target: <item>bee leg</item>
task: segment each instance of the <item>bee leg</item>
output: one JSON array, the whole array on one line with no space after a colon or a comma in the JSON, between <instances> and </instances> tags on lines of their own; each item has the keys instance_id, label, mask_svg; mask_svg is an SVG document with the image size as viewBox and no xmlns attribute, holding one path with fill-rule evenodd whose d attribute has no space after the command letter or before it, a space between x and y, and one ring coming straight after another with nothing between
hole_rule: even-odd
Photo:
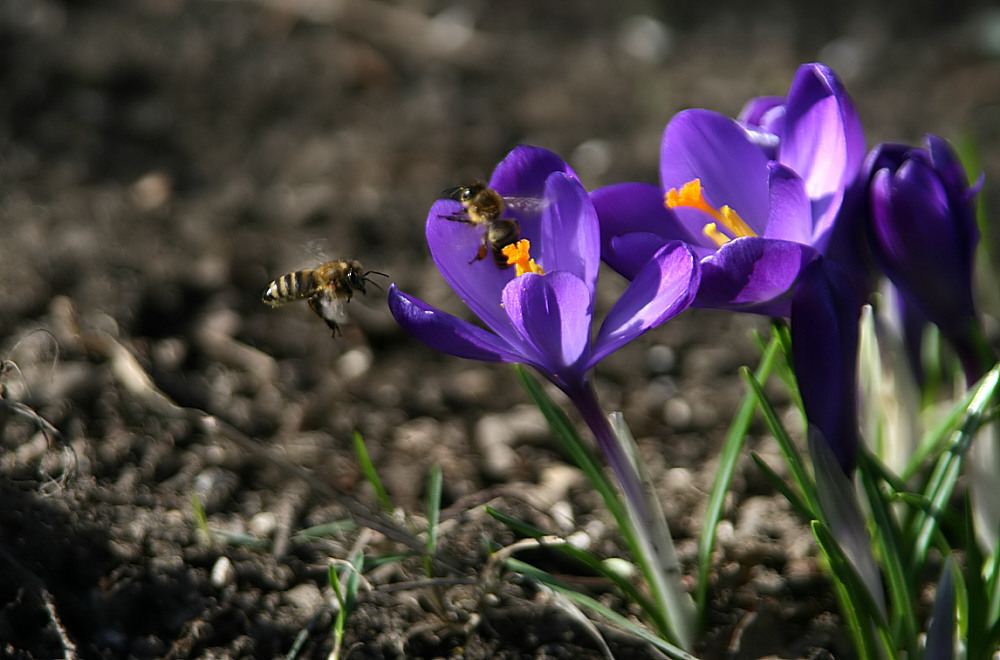
<instances>
[{"instance_id":1,"label":"bee leg","mask_svg":"<svg viewBox=\"0 0 1000 660\"><path fill-rule=\"evenodd\" d=\"M451 221L460 222L468 224L471 224L471 221L467 215L463 212L448 214L447 215L439 214L438 218L443 218Z\"/></svg>"},{"instance_id":2,"label":"bee leg","mask_svg":"<svg viewBox=\"0 0 1000 660\"><path fill-rule=\"evenodd\" d=\"M314 313L324 321L332 331L332 335L335 339L341 333L339 326L335 321L331 320L325 316L320 306L319 297L317 296L313 296L307 299L308 304Z\"/></svg>"},{"instance_id":3,"label":"bee leg","mask_svg":"<svg viewBox=\"0 0 1000 660\"><path fill-rule=\"evenodd\" d=\"M488 249L487 245L483 242L478 248L476 256L468 262L470 265L478 261L482 261L486 257L488 253Z\"/></svg>"}]
</instances>

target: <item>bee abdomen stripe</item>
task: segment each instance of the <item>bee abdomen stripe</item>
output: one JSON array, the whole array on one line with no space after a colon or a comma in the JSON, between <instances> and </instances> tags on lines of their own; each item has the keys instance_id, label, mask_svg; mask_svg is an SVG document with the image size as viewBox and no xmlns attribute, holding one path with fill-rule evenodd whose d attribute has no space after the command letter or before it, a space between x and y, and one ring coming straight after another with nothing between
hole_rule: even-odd
<instances>
[{"instance_id":1,"label":"bee abdomen stripe","mask_svg":"<svg viewBox=\"0 0 1000 660\"><path fill-rule=\"evenodd\" d=\"M275 281L275 298L287 300L289 299L304 297L310 292L313 286L313 277L311 271L306 270L289 273Z\"/></svg>"},{"instance_id":2,"label":"bee abdomen stripe","mask_svg":"<svg viewBox=\"0 0 1000 660\"><path fill-rule=\"evenodd\" d=\"M299 296L305 296L313 290L314 286L314 278L312 270L300 270L291 274L289 278L294 278L294 295Z\"/></svg>"}]
</instances>

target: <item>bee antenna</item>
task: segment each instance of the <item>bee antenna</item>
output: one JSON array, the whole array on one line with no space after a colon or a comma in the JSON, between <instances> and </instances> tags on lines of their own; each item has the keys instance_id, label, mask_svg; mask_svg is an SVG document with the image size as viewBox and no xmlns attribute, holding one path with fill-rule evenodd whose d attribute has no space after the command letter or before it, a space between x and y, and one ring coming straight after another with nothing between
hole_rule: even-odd
<instances>
[{"instance_id":1,"label":"bee antenna","mask_svg":"<svg viewBox=\"0 0 1000 660\"><path fill-rule=\"evenodd\" d=\"M371 270L366 272L362 275L364 280L371 283L375 286L381 290L385 290L373 280L369 279L367 276L371 274L378 275L388 278L390 277L386 274L378 271Z\"/></svg>"}]
</instances>

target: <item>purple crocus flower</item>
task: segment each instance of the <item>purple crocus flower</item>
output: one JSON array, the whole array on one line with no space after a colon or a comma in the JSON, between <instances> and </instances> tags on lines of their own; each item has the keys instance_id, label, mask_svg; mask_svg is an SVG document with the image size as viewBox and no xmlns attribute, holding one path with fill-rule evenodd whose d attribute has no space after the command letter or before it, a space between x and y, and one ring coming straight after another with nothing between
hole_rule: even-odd
<instances>
[{"instance_id":1,"label":"purple crocus flower","mask_svg":"<svg viewBox=\"0 0 1000 660\"><path fill-rule=\"evenodd\" d=\"M857 446L855 383L839 365L841 359L851 366L856 359L857 327L845 321L827 326L831 318L846 320L849 305L857 309L858 297L842 298L850 289L828 264L811 271L807 282L795 289L799 277L829 249L846 195L860 174L865 148L859 117L840 81L829 68L817 63L800 66L786 97L764 97L748 102L738 122L705 109L683 110L667 124L661 146L660 185L625 183L596 190L591 194L601 222L602 255L606 262L628 279L635 275L651 253L670 240L689 242L702 261L702 279L694 305L792 317L792 328L799 327L795 365L808 418L822 433L847 472L852 469ZM822 328L826 341L818 342L804 328ZM817 345L829 352L819 356ZM799 303L791 304L793 290ZM832 386L836 395L826 398Z\"/></svg>"},{"instance_id":2,"label":"purple crocus flower","mask_svg":"<svg viewBox=\"0 0 1000 660\"><path fill-rule=\"evenodd\" d=\"M488 186L506 197L539 201L535 204L509 204L507 210L520 223L519 267L502 269L488 259L470 261L482 240L483 229L450 219L462 210L457 202L441 199L430 208L425 231L432 258L448 284L487 327L481 327L436 309L391 285L388 296L390 309L399 324L429 346L462 358L530 364L569 396L589 424L631 503L642 503L641 485L633 479L606 419L602 414L590 381L590 371L599 361L638 336L688 308L698 287L700 272L697 259L688 247L676 241L659 246L606 316L595 336L591 336L600 249L597 215L589 197L571 169L557 155L540 148L522 146L513 150L497 167Z\"/></svg>"},{"instance_id":3,"label":"purple crocus flower","mask_svg":"<svg viewBox=\"0 0 1000 660\"><path fill-rule=\"evenodd\" d=\"M739 122L707 110L693 109L680 112L667 124L661 148L660 185L625 183L599 189L591 193L601 221L602 256L607 263L628 278L634 277L649 256L665 243L676 239L689 243L702 261L703 275L695 305L785 316L789 313L789 292L803 267L827 249L847 187L857 178L864 155L864 140L858 115L835 73L821 64L800 66L786 99L770 97L750 101Z\"/></svg>"},{"instance_id":4,"label":"purple crocus flower","mask_svg":"<svg viewBox=\"0 0 1000 660\"><path fill-rule=\"evenodd\" d=\"M936 136L928 136L926 149L897 144L881 144L870 153L865 165L869 185L869 239L876 262L901 292L906 301L937 326L956 349L969 382L974 382L988 370L996 359L983 342L972 293L972 279L974 256L979 237L975 209L979 185L970 186L964 170L956 155L946 141Z\"/></svg>"}]
</instances>

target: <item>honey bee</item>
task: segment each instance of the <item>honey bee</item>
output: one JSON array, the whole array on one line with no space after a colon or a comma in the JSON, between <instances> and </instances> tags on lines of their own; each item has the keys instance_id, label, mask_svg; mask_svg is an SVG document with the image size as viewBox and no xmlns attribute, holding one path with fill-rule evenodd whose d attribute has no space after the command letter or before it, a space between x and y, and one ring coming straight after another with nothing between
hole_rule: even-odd
<instances>
[{"instance_id":1,"label":"honey bee","mask_svg":"<svg viewBox=\"0 0 1000 660\"><path fill-rule=\"evenodd\" d=\"M344 304L350 301L354 291L366 292L366 282L373 282L367 276L371 274L386 275L377 271L365 271L357 260L333 260L310 269L305 269L286 274L272 281L262 295L262 301L274 308L296 300L305 299L313 311L326 322L336 337L339 332L339 324L347 321Z\"/></svg>"},{"instance_id":2,"label":"honey bee","mask_svg":"<svg viewBox=\"0 0 1000 660\"><path fill-rule=\"evenodd\" d=\"M495 265L501 270L509 267L506 256L502 252L504 247L516 243L520 236L520 226L516 218L505 214L510 208L527 211L540 209L541 200L532 198L505 197L482 182L476 182L469 185L452 188L444 191L445 195L462 205L462 212L445 216L449 220L467 223L476 227L484 227L483 238L476 255L469 263L483 260L489 251L492 255Z\"/></svg>"}]
</instances>

